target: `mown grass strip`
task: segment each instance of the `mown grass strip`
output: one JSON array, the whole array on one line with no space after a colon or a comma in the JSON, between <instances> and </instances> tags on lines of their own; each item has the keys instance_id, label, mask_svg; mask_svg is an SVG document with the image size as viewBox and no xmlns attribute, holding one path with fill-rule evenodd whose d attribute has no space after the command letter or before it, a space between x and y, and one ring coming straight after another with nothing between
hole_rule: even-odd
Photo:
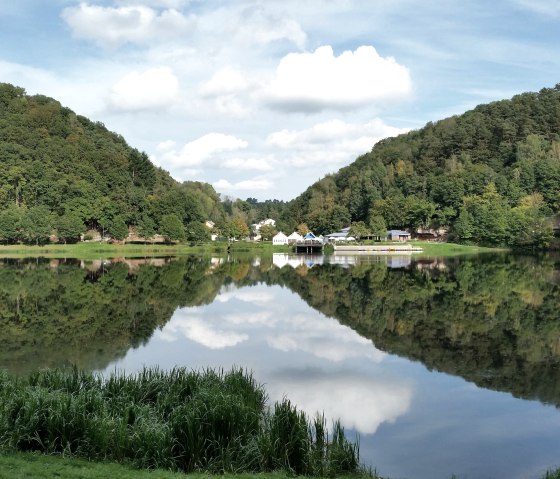
<instances>
[{"instance_id":1,"label":"mown grass strip","mask_svg":"<svg viewBox=\"0 0 560 479\"><path fill-rule=\"evenodd\" d=\"M187 474L161 470L138 470L126 465L111 463L94 462L70 457L52 456L29 453L0 453L0 479L50 479L54 478L65 479L193 479L208 479L212 477L219 479L287 479L294 476L278 473L242 474L227 474L216 476L211 476L207 474Z\"/></svg>"}]
</instances>

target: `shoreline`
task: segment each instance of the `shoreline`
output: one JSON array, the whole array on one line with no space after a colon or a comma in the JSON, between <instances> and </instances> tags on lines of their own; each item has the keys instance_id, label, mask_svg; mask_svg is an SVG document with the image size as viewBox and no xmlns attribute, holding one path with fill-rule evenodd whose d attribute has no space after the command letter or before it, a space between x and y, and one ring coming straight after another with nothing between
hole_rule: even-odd
<instances>
[{"instance_id":1,"label":"shoreline","mask_svg":"<svg viewBox=\"0 0 560 479\"><path fill-rule=\"evenodd\" d=\"M270 243L262 243L240 242L232 243L229 248L227 243L207 243L199 245L177 244L164 245L146 244L126 244L122 245L94 242L71 244L23 245L0 245L0 259L14 259L42 257L47 258L104 259L114 257L139 258L144 257L165 257L195 255L217 255L224 256L230 253L259 253L270 254L274 252L292 252L292 248L287 246L274 246ZM409 243L385 245L350 245L338 246L334 251L345 252L342 248L363 249L372 249L372 251L361 251L360 254L376 254L377 248L385 253L414 252L415 257L436 256L452 256L485 253L497 253L510 252L509 248L496 248L448 243L435 243L423 241Z\"/></svg>"}]
</instances>

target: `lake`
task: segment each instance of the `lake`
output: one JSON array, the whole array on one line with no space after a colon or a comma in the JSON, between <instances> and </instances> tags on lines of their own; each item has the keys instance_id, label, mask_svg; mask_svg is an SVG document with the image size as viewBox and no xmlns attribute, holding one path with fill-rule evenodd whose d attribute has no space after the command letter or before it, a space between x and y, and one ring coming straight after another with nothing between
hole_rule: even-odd
<instances>
[{"instance_id":1,"label":"lake","mask_svg":"<svg viewBox=\"0 0 560 479\"><path fill-rule=\"evenodd\" d=\"M73 365L102 372L117 370L135 372L145 366L208 368L242 367L253 371L257 379L266 386L271 402L287 396L311 416L321 410L329 420L340 417L350 439L359 435L361 460L392 479L504 478L539 478L547 468L560 464L560 258L553 256L527 257L504 254L449 258L416 259L410 256L315 256L276 254L259 258L238 254L227 258L191 257L94 261L33 259L0 261L0 367L22 375L35 368Z\"/></svg>"}]
</instances>

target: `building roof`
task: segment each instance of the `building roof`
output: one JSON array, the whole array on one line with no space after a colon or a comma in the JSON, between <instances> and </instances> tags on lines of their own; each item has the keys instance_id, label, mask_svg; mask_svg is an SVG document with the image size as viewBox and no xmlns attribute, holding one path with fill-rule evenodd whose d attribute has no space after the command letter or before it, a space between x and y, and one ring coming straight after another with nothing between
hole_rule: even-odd
<instances>
[{"instance_id":1,"label":"building roof","mask_svg":"<svg viewBox=\"0 0 560 479\"><path fill-rule=\"evenodd\" d=\"M406 231L400 230L390 230L388 231L387 232L387 236L410 236L411 234Z\"/></svg>"},{"instance_id":2,"label":"building roof","mask_svg":"<svg viewBox=\"0 0 560 479\"><path fill-rule=\"evenodd\" d=\"M298 233L294 231L288 237L288 239L293 239L300 240L304 238Z\"/></svg>"},{"instance_id":3,"label":"building roof","mask_svg":"<svg viewBox=\"0 0 560 479\"><path fill-rule=\"evenodd\" d=\"M272 238L275 239L288 239L288 238L283 232L279 232Z\"/></svg>"}]
</instances>

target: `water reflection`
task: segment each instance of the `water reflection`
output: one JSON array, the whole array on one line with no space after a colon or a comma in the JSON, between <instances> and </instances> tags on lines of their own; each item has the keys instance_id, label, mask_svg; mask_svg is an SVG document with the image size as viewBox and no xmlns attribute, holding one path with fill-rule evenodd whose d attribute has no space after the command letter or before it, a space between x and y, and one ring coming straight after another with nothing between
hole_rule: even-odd
<instances>
[{"instance_id":1,"label":"water reflection","mask_svg":"<svg viewBox=\"0 0 560 479\"><path fill-rule=\"evenodd\" d=\"M413 396L412 381L406 378L388 378L382 366L387 354L377 350L370 340L363 338L350 328L309 308L303 301L286 290L261 284L233 291L231 286L223 289L210 306L180 308L173 315L170 321L145 345L111 366L132 371L144 365L162 365L162 353L167 352L165 365L186 364L195 368L206 367L210 364L227 368L237 365L251 368L260 382L265 382L272 402L287 396L312 417L318 412L324 413L329 424L338 417L344 425L365 434L374 433L382 422L393 421L408 410Z\"/></svg>"},{"instance_id":2,"label":"water reflection","mask_svg":"<svg viewBox=\"0 0 560 479\"><path fill-rule=\"evenodd\" d=\"M329 260L303 257L213 258L192 257L175 260L120 260L97 262L30 260L0 262L0 367L22 372L41 366L75 365L100 370L119 368L134 371L146 365L205 367L242 366L254 371L275 400L287 395L311 415L320 410L362 433L362 456L389 477L448 478L454 473L466 477L535 477L560 458L560 446L556 437L560 419L557 409L542 404L560 405L560 264L557 257L527 258L502 255L476 258L418 259L411 257L334 257ZM519 401L513 396L541 401Z\"/></svg>"}]
</instances>

